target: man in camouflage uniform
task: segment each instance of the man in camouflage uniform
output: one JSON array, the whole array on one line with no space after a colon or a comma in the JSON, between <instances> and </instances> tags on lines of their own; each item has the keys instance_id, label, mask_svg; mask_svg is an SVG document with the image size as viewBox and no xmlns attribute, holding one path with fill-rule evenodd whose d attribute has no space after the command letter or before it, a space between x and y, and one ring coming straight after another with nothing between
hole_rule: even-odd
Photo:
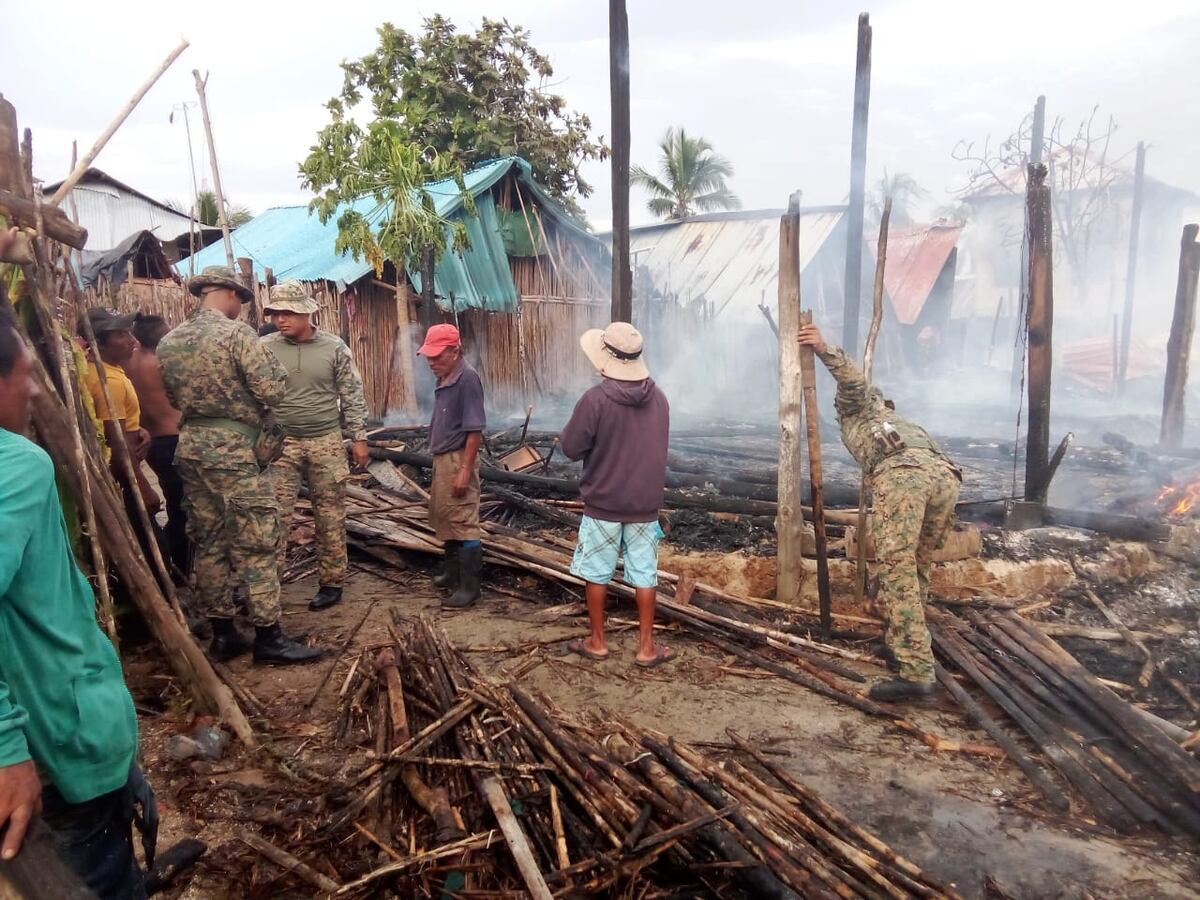
<instances>
[{"instance_id":1,"label":"man in camouflage uniform","mask_svg":"<svg viewBox=\"0 0 1200 900\"><path fill-rule=\"evenodd\" d=\"M320 308L298 281L286 281L273 288L265 310L279 330L262 338L262 342L287 371L287 390L275 413L285 433L282 456L270 467L282 524L278 564L282 573L292 517L301 481L306 481L312 502L319 558L319 590L309 605L310 610L321 610L340 602L348 567L345 522L344 486L349 473L342 431L350 437L355 465L364 469L369 461L365 427L367 412L362 382L347 345L337 336L316 327L312 317Z\"/></svg>"},{"instance_id":2,"label":"man in camouflage uniform","mask_svg":"<svg viewBox=\"0 0 1200 900\"><path fill-rule=\"evenodd\" d=\"M225 662L250 650L252 646L236 632L233 590L236 581L246 584L250 616L257 632L253 646L255 661L278 664L305 663L317 660L322 652L285 637L280 627L280 587L276 557L279 540L277 506L269 481L258 462L254 448L270 409L284 398L287 375L276 359L262 347L254 330L237 320L242 305L254 296L227 268L213 266L188 281L188 290L201 299L201 307L185 322L162 339L157 352L166 395L182 416L175 462L184 484L188 531L195 547L194 560L198 600L213 626L212 655Z\"/></svg>"},{"instance_id":3,"label":"man in camouflage uniform","mask_svg":"<svg viewBox=\"0 0 1200 900\"><path fill-rule=\"evenodd\" d=\"M878 569L880 602L886 619L885 655L898 664L899 677L874 685L869 694L872 699L894 702L932 695L936 686L933 654L925 616L931 558L949 533L961 483L961 473L923 428L900 417L878 389L870 387L859 369L840 348L826 345L816 325L806 325L799 331L800 344L813 348L838 383L835 404L843 441L869 480L874 500L873 535Z\"/></svg>"}]
</instances>

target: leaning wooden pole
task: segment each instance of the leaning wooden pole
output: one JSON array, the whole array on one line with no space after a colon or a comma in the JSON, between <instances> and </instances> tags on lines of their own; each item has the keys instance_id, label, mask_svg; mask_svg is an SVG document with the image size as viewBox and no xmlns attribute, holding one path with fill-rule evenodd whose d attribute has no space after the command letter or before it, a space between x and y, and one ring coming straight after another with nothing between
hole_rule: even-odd
<instances>
[{"instance_id":1,"label":"leaning wooden pole","mask_svg":"<svg viewBox=\"0 0 1200 900\"><path fill-rule=\"evenodd\" d=\"M207 76L201 78L198 68L193 73L208 147L218 211L218 217L222 232L228 267L232 271L235 266L235 260L221 179L210 117L207 105L206 88Z\"/></svg>"},{"instance_id":2,"label":"leaning wooden pole","mask_svg":"<svg viewBox=\"0 0 1200 900\"><path fill-rule=\"evenodd\" d=\"M52 206L58 206L83 176L101 151L145 95L158 80L189 45L188 40L182 40L144 83L140 86L131 99L105 129L84 157L78 161L70 175L62 183L47 203Z\"/></svg>"},{"instance_id":3,"label":"leaning wooden pole","mask_svg":"<svg viewBox=\"0 0 1200 900\"><path fill-rule=\"evenodd\" d=\"M873 293L872 319L866 340L863 358L864 377L869 386L872 376L875 347L882 321L883 309L884 278L889 225L892 206L892 196L887 196L880 222ZM861 604L865 596L867 575L866 529L868 502L866 473L861 476L857 531L855 601Z\"/></svg>"},{"instance_id":4,"label":"leaning wooden pole","mask_svg":"<svg viewBox=\"0 0 1200 900\"><path fill-rule=\"evenodd\" d=\"M832 634L832 620L828 552L824 507L822 451L820 433L820 415L817 402L816 385L815 354L811 347L800 347L801 375L808 451L811 498L817 567L820 626L823 639L828 641ZM807 310L800 313L800 326L811 324L813 314Z\"/></svg>"},{"instance_id":5,"label":"leaning wooden pole","mask_svg":"<svg viewBox=\"0 0 1200 900\"><path fill-rule=\"evenodd\" d=\"M798 340L800 321L799 213L800 195L796 192L790 199L787 213L780 219L778 293L778 322L780 379L779 398L779 423L780 429L778 479L776 600L788 603L798 603L803 579L802 538L804 526L801 499L800 479L802 464L801 438L800 434L802 394L801 373L801 350Z\"/></svg>"},{"instance_id":6,"label":"leaning wooden pole","mask_svg":"<svg viewBox=\"0 0 1200 900\"><path fill-rule=\"evenodd\" d=\"M1028 383L1029 419L1026 450L1025 497L1027 501L1045 503L1047 486L1045 477L1049 455L1052 358L1053 302L1052 217L1051 188L1046 182L1047 170L1045 165L1030 166L1028 170L1028 183L1026 203L1029 236Z\"/></svg>"},{"instance_id":7,"label":"leaning wooden pole","mask_svg":"<svg viewBox=\"0 0 1200 900\"><path fill-rule=\"evenodd\" d=\"M1127 373L1131 342L1133 311L1135 295L1140 225L1143 201L1146 150L1144 142L1139 142L1137 146L1127 263L1125 293L1120 340L1119 369L1115 376L1115 383L1123 386Z\"/></svg>"},{"instance_id":8,"label":"leaning wooden pole","mask_svg":"<svg viewBox=\"0 0 1200 900\"><path fill-rule=\"evenodd\" d=\"M612 207L612 281L611 320L632 322L632 279L629 240L630 100L630 82L628 20L625 0L609 0L610 28L610 80L612 136L611 149Z\"/></svg>"},{"instance_id":9,"label":"leaning wooden pole","mask_svg":"<svg viewBox=\"0 0 1200 900\"><path fill-rule=\"evenodd\" d=\"M1188 224L1183 229L1174 313L1167 348L1167 360L1160 439L1161 446L1175 448L1182 446L1185 419L1185 396L1189 373L1190 350L1196 323L1197 286L1200 274L1200 245L1197 241L1200 225Z\"/></svg>"},{"instance_id":10,"label":"leaning wooden pole","mask_svg":"<svg viewBox=\"0 0 1200 900\"><path fill-rule=\"evenodd\" d=\"M850 185L847 214L845 283L842 346L853 359L857 354L864 222L867 140L872 48L872 30L867 13L860 13L858 20L858 32L852 134Z\"/></svg>"}]
</instances>

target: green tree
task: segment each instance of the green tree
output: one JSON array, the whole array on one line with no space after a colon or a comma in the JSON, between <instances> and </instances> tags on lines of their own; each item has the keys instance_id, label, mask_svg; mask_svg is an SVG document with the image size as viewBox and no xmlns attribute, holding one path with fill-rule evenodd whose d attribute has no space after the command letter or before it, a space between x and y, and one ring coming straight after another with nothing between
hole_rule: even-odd
<instances>
[{"instance_id":1,"label":"green tree","mask_svg":"<svg viewBox=\"0 0 1200 900\"><path fill-rule=\"evenodd\" d=\"M528 30L486 18L476 33L459 32L449 20L437 14L424 20L424 32L417 36L386 23L378 30L379 48L361 59L342 63L344 78L341 92L327 103L336 140L346 140L350 114L368 100L372 117L399 143L420 147L427 163L444 156L463 169L483 160L515 154L529 161L535 178L566 205L573 206L573 195L588 196L592 190L579 172L585 160L606 158L607 147L591 138L589 117L568 110L564 99L546 89L554 70L548 58L531 46ZM325 132L301 169L306 177L314 155L327 151Z\"/></svg>"},{"instance_id":2,"label":"green tree","mask_svg":"<svg viewBox=\"0 0 1200 900\"><path fill-rule=\"evenodd\" d=\"M214 191L205 190L200 192L196 198L194 214L195 219L202 225L212 227L220 226L217 197ZM249 222L254 216L249 209L243 206L233 206L227 203L227 215L230 228L236 228Z\"/></svg>"},{"instance_id":3,"label":"green tree","mask_svg":"<svg viewBox=\"0 0 1200 900\"><path fill-rule=\"evenodd\" d=\"M867 198L867 224L877 228L881 218L885 200L890 196L893 202L890 225L905 226L914 224L916 208L920 201L930 196L911 175L904 172L889 173L885 167L882 175L871 188Z\"/></svg>"},{"instance_id":4,"label":"green tree","mask_svg":"<svg viewBox=\"0 0 1200 900\"><path fill-rule=\"evenodd\" d=\"M683 128L669 128L660 144L659 175L654 175L642 166L631 167L630 183L652 194L647 206L651 214L668 219L682 219L696 212L739 209L741 202L728 188L725 180L733 175L733 166L728 160L714 153L711 144L702 137L689 137Z\"/></svg>"}]
</instances>

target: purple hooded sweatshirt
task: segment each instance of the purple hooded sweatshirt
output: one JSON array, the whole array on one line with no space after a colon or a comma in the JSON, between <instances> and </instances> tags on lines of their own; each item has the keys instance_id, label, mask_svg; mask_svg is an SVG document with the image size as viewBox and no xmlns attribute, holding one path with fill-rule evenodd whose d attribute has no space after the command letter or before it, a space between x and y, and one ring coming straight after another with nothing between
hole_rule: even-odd
<instances>
[{"instance_id":1,"label":"purple hooded sweatshirt","mask_svg":"<svg viewBox=\"0 0 1200 900\"><path fill-rule=\"evenodd\" d=\"M664 394L650 378L637 382L627 382L604 378L601 382L584 393L560 436L561 449L568 458L583 461L581 489L585 515L605 521L626 523L647 522L657 519L664 495L669 433L669 404Z\"/></svg>"}]
</instances>

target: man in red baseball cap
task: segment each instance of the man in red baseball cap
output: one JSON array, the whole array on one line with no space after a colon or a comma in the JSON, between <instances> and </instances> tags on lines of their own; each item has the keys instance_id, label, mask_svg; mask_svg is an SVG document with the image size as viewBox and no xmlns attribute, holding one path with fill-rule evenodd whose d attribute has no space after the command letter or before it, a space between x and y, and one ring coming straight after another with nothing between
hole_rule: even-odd
<instances>
[{"instance_id":1,"label":"man in red baseball cap","mask_svg":"<svg viewBox=\"0 0 1200 900\"><path fill-rule=\"evenodd\" d=\"M478 453L486 423L482 385L478 374L463 359L459 330L451 324L438 324L430 327L418 354L424 356L437 379L430 429L430 451L433 455L433 471L430 495L430 521L445 546L445 570L433 579L435 584L453 592L441 604L446 608L467 608L479 600L483 551L479 524L480 482Z\"/></svg>"}]
</instances>

